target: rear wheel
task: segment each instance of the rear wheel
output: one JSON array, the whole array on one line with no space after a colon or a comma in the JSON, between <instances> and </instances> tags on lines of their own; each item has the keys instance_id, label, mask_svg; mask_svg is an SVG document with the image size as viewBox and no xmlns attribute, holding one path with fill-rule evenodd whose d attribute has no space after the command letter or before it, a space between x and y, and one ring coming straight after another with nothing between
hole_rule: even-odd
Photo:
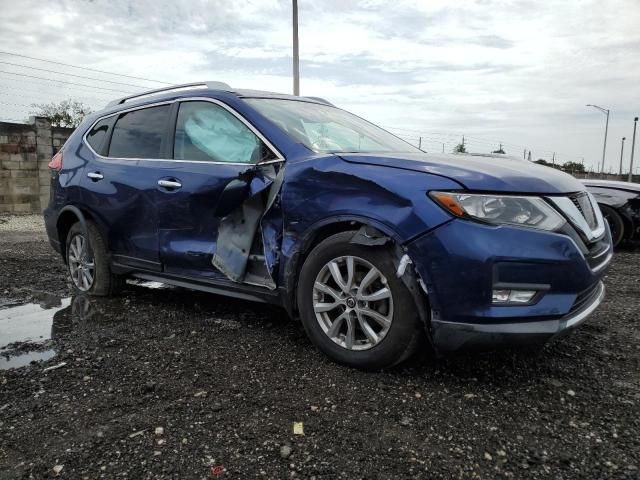
<instances>
[{"instance_id":1,"label":"rear wheel","mask_svg":"<svg viewBox=\"0 0 640 480\"><path fill-rule=\"evenodd\" d=\"M300 272L297 301L303 325L309 337L321 351L337 362L363 369L378 369L392 366L409 357L420 338L420 323L413 298L404 284L396 277L391 251L384 247L372 247L348 243L355 232L345 232L331 236L314 248L307 258Z\"/></svg>"},{"instance_id":2,"label":"rear wheel","mask_svg":"<svg viewBox=\"0 0 640 480\"><path fill-rule=\"evenodd\" d=\"M66 254L68 270L73 286L77 293L100 296L106 296L116 293L123 284L123 279L111 273L109 266L108 253L105 243L97 227L93 222L87 221L85 232L79 222L74 224L69 230L66 241Z\"/></svg>"},{"instance_id":3,"label":"rear wheel","mask_svg":"<svg viewBox=\"0 0 640 480\"><path fill-rule=\"evenodd\" d=\"M612 208L608 206L604 205L599 205L602 212L604 218L609 225L611 233L613 246L615 247L620 244L624 237L624 222L621 216Z\"/></svg>"}]
</instances>

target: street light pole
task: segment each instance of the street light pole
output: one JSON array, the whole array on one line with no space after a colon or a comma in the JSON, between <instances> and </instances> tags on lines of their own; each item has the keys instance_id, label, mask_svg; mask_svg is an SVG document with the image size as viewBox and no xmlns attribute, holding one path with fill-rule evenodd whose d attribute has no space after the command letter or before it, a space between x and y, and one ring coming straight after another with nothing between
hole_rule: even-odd
<instances>
[{"instance_id":1,"label":"street light pole","mask_svg":"<svg viewBox=\"0 0 640 480\"><path fill-rule=\"evenodd\" d=\"M621 147L620 162L619 170L619 174L622 178L623 172L622 170L623 166L623 159L624 143L626 139L626 137L622 137Z\"/></svg>"},{"instance_id":2,"label":"street light pole","mask_svg":"<svg viewBox=\"0 0 640 480\"><path fill-rule=\"evenodd\" d=\"M602 161L600 169L600 174L602 174L604 170L605 157L606 151L606 147L608 130L608 126L610 110L591 104L587 104L587 106L593 107L606 114L606 120L604 140L603 150Z\"/></svg>"},{"instance_id":3,"label":"street light pole","mask_svg":"<svg viewBox=\"0 0 640 480\"><path fill-rule=\"evenodd\" d=\"M292 0L293 20L293 91L294 95L299 96L299 51L298 28L298 5L297 0Z\"/></svg>"},{"instance_id":4,"label":"street light pole","mask_svg":"<svg viewBox=\"0 0 640 480\"><path fill-rule=\"evenodd\" d=\"M632 142L632 146L630 163L628 179L628 182L632 182L633 166L634 156L635 144L636 134L636 130L638 119L638 117L634 117L634 126Z\"/></svg>"}]
</instances>

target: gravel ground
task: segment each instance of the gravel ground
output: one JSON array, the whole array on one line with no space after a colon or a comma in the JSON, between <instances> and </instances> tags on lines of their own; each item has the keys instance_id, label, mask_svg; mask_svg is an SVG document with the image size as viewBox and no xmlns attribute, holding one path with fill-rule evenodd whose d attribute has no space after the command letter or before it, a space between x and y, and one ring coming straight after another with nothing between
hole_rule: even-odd
<instances>
[{"instance_id":1,"label":"gravel ground","mask_svg":"<svg viewBox=\"0 0 640 480\"><path fill-rule=\"evenodd\" d=\"M276 308L173 288L149 288L132 284L121 297L99 300L75 298L69 307L55 310L51 339L44 345L57 353L50 360L0 372L0 478L297 478L318 479L491 478L640 478L640 319L640 251L618 252L607 277L608 299L582 329L539 352L500 352L458 355L438 360L425 353L396 369L381 373L366 373L335 365L314 350L299 325ZM0 223L0 308L29 301L52 305L71 293L62 263L49 247L37 217L19 217ZM294 422L302 422L304 435L294 435Z\"/></svg>"}]
</instances>

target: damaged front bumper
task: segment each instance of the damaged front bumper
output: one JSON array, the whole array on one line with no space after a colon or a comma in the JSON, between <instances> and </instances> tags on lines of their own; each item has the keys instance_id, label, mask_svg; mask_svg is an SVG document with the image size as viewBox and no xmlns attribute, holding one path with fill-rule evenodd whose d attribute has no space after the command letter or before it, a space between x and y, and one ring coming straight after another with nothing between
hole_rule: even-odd
<instances>
[{"instance_id":1,"label":"damaged front bumper","mask_svg":"<svg viewBox=\"0 0 640 480\"><path fill-rule=\"evenodd\" d=\"M601 303L605 295L604 283L600 282L589 300L578 309L565 316L558 319L554 319L512 323L501 323L479 324L449 322L435 319L431 320L431 334L433 343L438 350L444 352L465 349L484 349L502 346L525 346L545 343L561 337L582 324Z\"/></svg>"},{"instance_id":2,"label":"damaged front bumper","mask_svg":"<svg viewBox=\"0 0 640 480\"><path fill-rule=\"evenodd\" d=\"M454 220L408 243L405 247L428 300L431 315L427 327L431 342L437 351L444 352L470 348L486 349L491 347L540 344L561 336L584 322L603 300L605 290L601 280L611 259L599 259L596 266L591 265L589 256L584 254L576 242L567 235L530 229L505 226L496 227L458 220ZM512 289L518 291L533 290L537 292L530 301L517 304L501 304L492 295L501 289ZM610 246L610 235L608 231L601 242Z\"/></svg>"}]
</instances>

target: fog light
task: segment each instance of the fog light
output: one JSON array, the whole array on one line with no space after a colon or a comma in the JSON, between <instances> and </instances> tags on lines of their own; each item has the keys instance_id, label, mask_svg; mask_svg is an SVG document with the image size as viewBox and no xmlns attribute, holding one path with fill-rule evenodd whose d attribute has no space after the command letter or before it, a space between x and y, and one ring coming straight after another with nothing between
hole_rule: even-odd
<instances>
[{"instance_id":1,"label":"fog light","mask_svg":"<svg viewBox=\"0 0 640 480\"><path fill-rule=\"evenodd\" d=\"M522 304L529 303L538 292L535 290L517 290L497 289L492 292L492 303L497 304Z\"/></svg>"}]
</instances>

